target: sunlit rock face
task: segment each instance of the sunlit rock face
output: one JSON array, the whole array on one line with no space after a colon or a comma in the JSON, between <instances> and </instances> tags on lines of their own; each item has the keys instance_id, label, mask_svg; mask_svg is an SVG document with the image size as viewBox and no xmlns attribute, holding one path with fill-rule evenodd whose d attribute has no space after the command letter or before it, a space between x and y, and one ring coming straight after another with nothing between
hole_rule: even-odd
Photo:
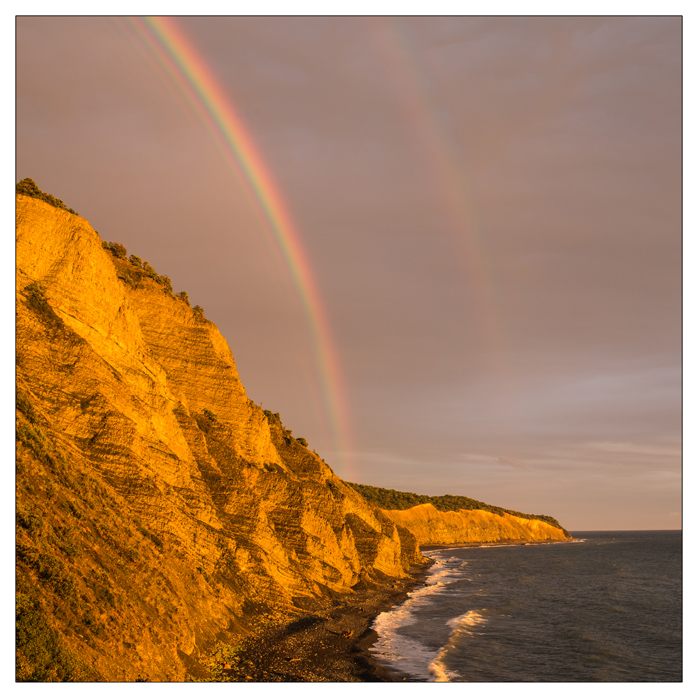
<instances>
[{"instance_id":1,"label":"sunlit rock face","mask_svg":"<svg viewBox=\"0 0 700 700\"><path fill-rule=\"evenodd\" d=\"M390 577L405 577L410 568L424 561L417 546L482 542L563 540L567 534L545 522L481 511L442 512L427 504L404 510L380 510L338 478L319 456L293 437L276 415L264 411L247 397L228 345L214 324L174 295L162 278L111 252L85 219L35 198L17 196L17 550L18 632L17 675L19 680L177 680L208 674L202 664L221 643L232 644L268 622L279 623L307 613L319 603Z\"/></svg>"},{"instance_id":2,"label":"sunlit rock face","mask_svg":"<svg viewBox=\"0 0 700 700\"><path fill-rule=\"evenodd\" d=\"M184 678L202 650L219 639L251 630L251 620L293 613L313 605L313 600L349 592L356 584L369 585L380 577L404 577L409 567L422 561L415 537L337 478L320 457L299 443L283 425L246 397L230 349L215 325L127 260L114 257L85 219L31 197L17 196L18 586L23 616L39 615L52 643L76 658L58 676L119 680ZM17 661L28 677L40 661L27 657Z\"/></svg>"},{"instance_id":3,"label":"sunlit rock face","mask_svg":"<svg viewBox=\"0 0 700 700\"><path fill-rule=\"evenodd\" d=\"M430 502L404 510L384 510L385 515L411 532L421 545L447 545L471 543L561 541L571 539L569 535L563 530L540 520L523 518L506 513L502 515L481 510L439 511Z\"/></svg>"}]
</instances>

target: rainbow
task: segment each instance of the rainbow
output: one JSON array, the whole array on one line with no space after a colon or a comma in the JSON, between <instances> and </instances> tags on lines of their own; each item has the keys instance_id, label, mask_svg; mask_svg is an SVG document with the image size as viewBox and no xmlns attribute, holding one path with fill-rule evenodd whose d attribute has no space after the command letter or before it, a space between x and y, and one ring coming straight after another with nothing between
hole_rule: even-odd
<instances>
[{"instance_id":1,"label":"rainbow","mask_svg":"<svg viewBox=\"0 0 700 700\"><path fill-rule=\"evenodd\" d=\"M457 144L451 143L433 108L434 100L430 94L430 84L425 68L416 58L409 41L402 31L396 18L386 17L365 18L366 30L381 58L390 71L392 80L409 122L413 125L434 175L431 179L434 183L444 211L450 216L454 240L475 307L478 311L479 334L486 351L485 369L490 371L504 403L509 402L512 390L507 361L507 344L497 295L493 285L494 275L481 234L482 228L467 171L458 155L462 150Z\"/></svg>"},{"instance_id":2,"label":"rainbow","mask_svg":"<svg viewBox=\"0 0 700 700\"><path fill-rule=\"evenodd\" d=\"M143 40L152 55L167 73L215 141L228 164L237 175L242 175L252 201L275 242L296 289L310 327L324 405L342 471L348 472L349 442L350 431L339 361L316 282L298 232L286 205L250 133L237 113L229 97L200 53L175 19L166 17L128 18L128 22Z\"/></svg>"}]
</instances>

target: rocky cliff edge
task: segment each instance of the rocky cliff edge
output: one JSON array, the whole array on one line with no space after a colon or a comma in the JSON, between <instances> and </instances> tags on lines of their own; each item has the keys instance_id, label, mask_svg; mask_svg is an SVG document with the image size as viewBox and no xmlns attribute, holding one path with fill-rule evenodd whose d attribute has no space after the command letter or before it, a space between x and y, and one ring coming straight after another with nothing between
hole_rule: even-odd
<instances>
[{"instance_id":1,"label":"rocky cliff edge","mask_svg":"<svg viewBox=\"0 0 700 700\"><path fill-rule=\"evenodd\" d=\"M85 219L32 197L18 195L16 212L17 300L17 349L18 679L178 680L197 668L202 650L251 632L266 621L287 619L313 607L315 600L342 595L387 577L405 577L409 568L422 561L415 538L341 481L324 462L246 396L229 347L216 326L147 275L136 274L130 262L114 257Z\"/></svg>"}]
</instances>

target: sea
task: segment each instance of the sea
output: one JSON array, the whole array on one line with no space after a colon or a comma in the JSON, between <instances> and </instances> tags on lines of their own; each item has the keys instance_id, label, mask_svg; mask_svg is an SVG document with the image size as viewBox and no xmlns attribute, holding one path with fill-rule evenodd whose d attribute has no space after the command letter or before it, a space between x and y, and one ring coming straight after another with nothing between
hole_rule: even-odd
<instances>
[{"instance_id":1,"label":"sea","mask_svg":"<svg viewBox=\"0 0 700 700\"><path fill-rule=\"evenodd\" d=\"M414 590L405 602L378 616L373 626L379 636L371 651L378 662L404 681L428 682L682 682L682 531L596 531L572 533L574 542L443 548L422 553L435 561L424 585Z\"/></svg>"}]
</instances>

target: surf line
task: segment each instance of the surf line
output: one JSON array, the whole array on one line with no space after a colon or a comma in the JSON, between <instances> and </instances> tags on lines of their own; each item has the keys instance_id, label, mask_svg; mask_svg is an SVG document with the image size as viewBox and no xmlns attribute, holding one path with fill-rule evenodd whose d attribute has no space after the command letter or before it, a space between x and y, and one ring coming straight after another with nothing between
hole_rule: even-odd
<instances>
[{"instance_id":1,"label":"surf line","mask_svg":"<svg viewBox=\"0 0 700 700\"><path fill-rule=\"evenodd\" d=\"M128 18L128 24L135 30L159 65L163 68L215 141L220 152L234 172L242 175L250 197L273 239L291 277L309 324L312 337L324 406L344 475L353 471L347 463L349 456L349 419L338 355L311 266L292 218L278 188L253 139L213 71L179 23L172 17Z\"/></svg>"}]
</instances>

